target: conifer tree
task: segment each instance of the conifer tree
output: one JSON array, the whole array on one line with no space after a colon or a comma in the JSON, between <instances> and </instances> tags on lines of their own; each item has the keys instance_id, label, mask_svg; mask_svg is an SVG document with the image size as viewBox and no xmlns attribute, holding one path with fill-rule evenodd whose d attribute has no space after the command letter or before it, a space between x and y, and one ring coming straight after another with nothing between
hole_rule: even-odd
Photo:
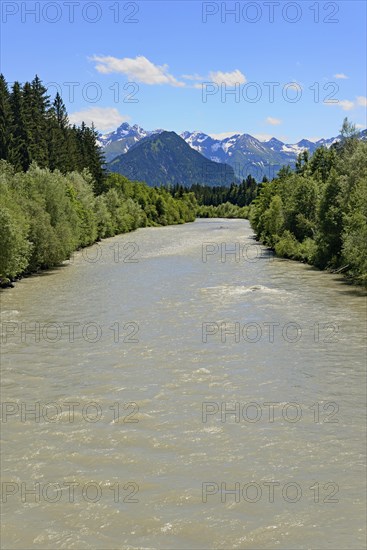
<instances>
[{"instance_id":1,"label":"conifer tree","mask_svg":"<svg viewBox=\"0 0 367 550\"><path fill-rule=\"evenodd\" d=\"M69 131L70 133L68 118L65 106L59 93L57 93L54 101L49 111L48 132L48 165L51 170L58 169L62 172L66 173L75 169L75 159L70 157L68 144L69 140Z\"/></svg>"},{"instance_id":2,"label":"conifer tree","mask_svg":"<svg viewBox=\"0 0 367 550\"><path fill-rule=\"evenodd\" d=\"M11 122L11 127L12 141L8 153L8 161L18 170L27 170L30 164L30 158L28 150L28 137L26 129L25 117L22 92L19 82L15 82L12 88L12 92L9 100L12 113Z\"/></svg>"},{"instance_id":3,"label":"conifer tree","mask_svg":"<svg viewBox=\"0 0 367 550\"><path fill-rule=\"evenodd\" d=\"M41 167L48 167L48 157L47 134L49 115L50 103L50 99L47 94L47 90L43 85L37 74L31 83L31 104L30 106L31 114L34 120L31 150L31 158Z\"/></svg>"},{"instance_id":4,"label":"conifer tree","mask_svg":"<svg viewBox=\"0 0 367 550\"><path fill-rule=\"evenodd\" d=\"M0 158L4 159L8 159L9 151L11 144L11 135L12 115L10 103L10 95L6 81L3 75L1 73L0 78Z\"/></svg>"}]
</instances>

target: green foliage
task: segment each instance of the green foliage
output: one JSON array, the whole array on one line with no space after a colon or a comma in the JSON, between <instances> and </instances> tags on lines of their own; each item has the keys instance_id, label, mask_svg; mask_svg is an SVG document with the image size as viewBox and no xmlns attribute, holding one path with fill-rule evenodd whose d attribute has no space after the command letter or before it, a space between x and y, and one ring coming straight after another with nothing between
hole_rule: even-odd
<instances>
[{"instance_id":1,"label":"green foliage","mask_svg":"<svg viewBox=\"0 0 367 550\"><path fill-rule=\"evenodd\" d=\"M7 159L10 146L11 137L12 117L12 113L10 103L10 95L7 84L3 75L1 73L0 78L0 159Z\"/></svg>"},{"instance_id":2,"label":"green foliage","mask_svg":"<svg viewBox=\"0 0 367 550\"><path fill-rule=\"evenodd\" d=\"M203 218L239 218L248 219L249 213L249 207L240 207L227 202L217 206L209 205L211 206L200 206L197 212L197 216Z\"/></svg>"},{"instance_id":3,"label":"green foliage","mask_svg":"<svg viewBox=\"0 0 367 550\"><path fill-rule=\"evenodd\" d=\"M163 225L194 221L197 209L197 202L193 193L185 193L179 198L174 198L168 190L160 188L151 188L142 183L132 183L122 176L112 174L106 179L103 191L99 195L95 194L95 184L91 173L87 170L62 174L59 170L51 171L47 168L39 168L34 162L26 172L16 172L10 164L3 160L0 164L0 282L4 283L23 273L56 266L69 257L74 250L91 244L101 238L135 230L140 227Z\"/></svg>"},{"instance_id":4,"label":"green foliage","mask_svg":"<svg viewBox=\"0 0 367 550\"><path fill-rule=\"evenodd\" d=\"M353 126L346 119L343 124L342 141L329 149L319 148L310 159L305 154L299 158L295 173L285 169L279 173L277 178L271 182L264 182L258 196L251 205L250 220L258 238L273 249L280 256L307 262L321 268L340 270L350 275L356 282L367 283L367 143L356 139Z\"/></svg>"},{"instance_id":5,"label":"green foliage","mask_svg":"<svg viewBox=\"0 0 367 550\"><path fill-rule=\"evenodd\" d=\"M314 153L310 161L307 166L310 173L316 179L321 180L322 184L326 182L330 174L331 169L335 165L337 157L335 148L328 149L324 147L319 147Z\"/></svg>"},{"instance_id":6,"label":"green foliage","mask_svg":"<svg viewBox=\"0 0 367 550\"><path fill-rule=\"evenodd\" d=\"M100 192L105 178L104 159L97 141L97 133L93 127L89 128L83 122L80 128L69 126L67 113L61 97L57 94L52 104L46 90L38 76L21 86L19 82L14 83L10 93L4 76L0 74L0 159L6 160L12 164L17 171L26 171L34 161L40 168L58 169L63 173L74 171L81 171L86 167L93 176L95 191Z\"/></svg>"},{"instance_id":7,"label":"green foliage","mask_svg":"<svg viewBox=\"0 0 367 550\"><path fill-rule=\"evenodd\" d=\"M277 240L275 247L275 251L277 255L287 258L294 259L298 259L299 249L300 244L295 237L289 230L285 230L281 237L272 237Z\"/></svg>"},{"instance_id":8,"label":"green foliage","mask_svg":"<svg viewBox=\"0 0 367 550\"><path fill-rule=\"evenodd\" d=\"M350 273L358 280L362 283L367 284L367 177L358 180L355 185L351 194L348 208L344 215L344 224L342 236L342 262L348 265Z\"/></svg>"},{"instance_id":9,"label":"green foliage","mask_svg":"<svg viewBox=\"0 0 367 550\"><path fill-rule=\"evenodd\" d=\"M1 229L0 248L0 277L6 282L9 278L13 278L27 267L32 247L31 243L28 239L29 226L28 221L21 208L16 201L16 196L14 192L7 184L7 179L13 177L14 172L11 167L4 161L0 161L0 225Z\"/></svg>"},{"instance_id":10,"label":"green foliage","mask_svg":"<svg viewBox=\"0 0 367 550\"><path fill-rule=\"evenodd\" d=\"M337 266L339 262L342 240L342 228L343 212L341 180L335 169L333 169L323 189L318 208L318 230L316 240L317 240L318 248L316 263L319 267L323 268L328 265Z\"/></svg>"},{"instance_id":11,"label":"green foliage","mask_svg":"<svg viewBox=\"0 0 367 550\"><path fill-rule=\"evenodd\" d=\"M257 184L255 179L250 175L240 184L233 183L229 186L214 186L195 184L188 188L189 193L190 192L194 193L199 205L210 206L218 206L227 202L241 207L250 205L257 195L261 185ZM170 188L170 190L173 196L180 196L188 189L181 185L175 185Z\"/></svg>"}]
</instances>

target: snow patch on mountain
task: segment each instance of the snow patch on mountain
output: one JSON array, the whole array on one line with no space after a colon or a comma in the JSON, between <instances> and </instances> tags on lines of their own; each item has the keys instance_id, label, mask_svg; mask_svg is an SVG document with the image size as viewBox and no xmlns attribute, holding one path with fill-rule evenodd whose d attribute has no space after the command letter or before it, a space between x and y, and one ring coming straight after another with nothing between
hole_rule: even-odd
<instances>
[{"instance_id":1,"label":"snow patch on mountain","mask_svg":"<svg viewBox=\"0 0 367 550\"><path fill-rule=\"evenodd\" d=\"M301 153L308 148L306 147L301 147L297 145L283 145L281 149L283 151L287 153L293 153L299 155L297 154Z\"/></svg>"}]
</instances>

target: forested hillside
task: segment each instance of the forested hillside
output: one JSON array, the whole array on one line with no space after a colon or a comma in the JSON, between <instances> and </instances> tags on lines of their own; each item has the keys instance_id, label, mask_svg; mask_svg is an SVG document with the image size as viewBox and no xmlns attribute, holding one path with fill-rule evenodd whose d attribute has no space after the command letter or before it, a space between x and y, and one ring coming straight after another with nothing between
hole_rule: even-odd
<instances>
[{"instance_id":1,"label":"forested hillside","mask_svg":"<svg viewBox=\"0 0 367 550\"><path fill-rule=\"evenodd\" d=\"M178 183L186 187L195 184L208 184L212 186L221 185L229 185L236 180L233 168L227 164L211 161L192 148L179 136L174 132L163 131L140 140L125 153L120 155L107 164L110 171L122 174L130 179L142 181L152 186L171 185Z\"/></svg>"}]
</instances>

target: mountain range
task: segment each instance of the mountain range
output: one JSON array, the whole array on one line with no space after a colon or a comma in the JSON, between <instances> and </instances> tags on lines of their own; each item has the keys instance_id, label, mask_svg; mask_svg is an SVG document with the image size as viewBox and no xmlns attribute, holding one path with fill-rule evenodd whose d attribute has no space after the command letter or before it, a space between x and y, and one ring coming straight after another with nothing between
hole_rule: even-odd
<instances>
[{"instance_id":1,"label":"mountain range","mask_svg":"<svg viewBox=\"0 0 367 550\"><path fill-rule=\"evenodd\" d=\"M130 166L129 173L140 171L133 166L139 155L138 151L124 159L120 158L139 145L164 133L174 134L187 144L192 149L210 161L220 164L218 172L213 167L208 171L212 173L211 184L220 184L219 181L226 182L231 173L228 169L228 165L232 167L236 178L242 180L250 173L257 181L261 181L264 175L269 179L275 177L280 168L285 165L294 168L299 153L307 149L311 154L320 146L330 147L334 143L339 140L340 136L319 140L315 142L303 139L295 144L287 144L273 137L267 141L261 141L248 134L235 134L220 140L198 131L193 132L185 131L179 136L173 132L167 132L162 129L147 131L137 125L130 126L126 121L114 131L104 135L99 135L99 143L105 155L109 170L118 171L118 166ZM184 173L178 173L172 163L164 168L162 159L161 163L155 154L155 167L157 162L161 165L159 170L156 174L147 164L144 169L145 177L153 181L165 174L164 178L166 182L183 179L188 180L182 161L180 165ZM181 152L185 151L186 158L189 151L181 146L180 140L171 138L169 141L165 135L164 141L171 146L180 147ZM193 164L203 164L191 157L190 169L192 176L198 177L198 168L194 169ZM367 140L367 130L363 130L359 135L360 139ZM142 149L142 153L147 161L147 149ZM171 155L176 156L177 162L179 154L171 151ZM227 165L225 169L222 164ZM219 174L223 175L218 179Z\"/></svg>"}]
</instances>

